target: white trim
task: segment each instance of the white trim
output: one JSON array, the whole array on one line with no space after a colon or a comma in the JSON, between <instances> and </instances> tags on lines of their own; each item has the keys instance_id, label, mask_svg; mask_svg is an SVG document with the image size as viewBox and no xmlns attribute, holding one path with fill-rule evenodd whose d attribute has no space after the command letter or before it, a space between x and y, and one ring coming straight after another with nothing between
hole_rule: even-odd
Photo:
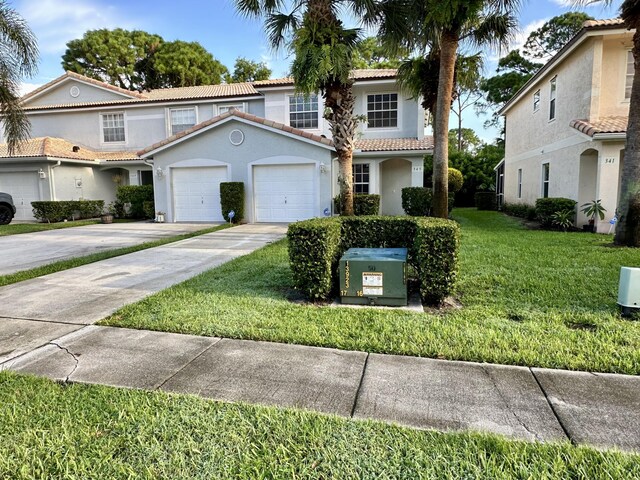
<instances>
[{"instance_id":1,"label":"white trim","mask_svg":"<svg viewBox=\"0 0 640 480\"><path fill-rule=\"evenodd\" d=\"M403 100L400 91L365 91L362 97L362 110L366 119L362 124L363 131L380 132L397 132L402 130L403 124L402 120L403 110ZM395 94L397 99L397 125L394 127L368 127L368 95L386 95Z\"/></svg>"},{"instance_id":2,"label":"white trim","mask_svg":"<svg viewBox=\"0 0 640 480\"><path fill-rule=\"evenodd\" d=\"M522 199L523 174L523 168L518 168L517 171L516 195L517 199Z\"/></svg>"},{"instance_id":3,"label":"white trim","mask_svg":"<svg viewBox=\"0 0 640 480\"><path fill-rule=\"evenodd\" d=\"M549 81L549 91L548 114L548 118L549 122L556 120L558 111L557 110L558 84L558 76L556 73ZM553 106L553 116L551 116L552 112L552 104Z\"/></svg>"},{"instance_id":4,"label":"white trim","mask_svg":"<svg viewBox=\"0 0 640 480\"><path fill-rule=\"evenodd\" d=\"M550 161L548 160L541 163L541 172L540 195L541 198L549 198L550 196L550 177L551 179L550 171ZM547 166L548 177L545 181L545 165ZM547 196L545 197L544 192L545 182L547 185Z\"/></svg>"},{"instance_id":5,"label":"white trim","mask_svg":"<svg viewBox=\"0 0 640 480\"><path fill-rule=\"evenodd\" d=\"M623 48L624 57L623 62L624 67L624 71L622 77L622 85L621 94L622 92L620 103L624 103L629 104L630 102L630 96L628 99L626 96L626 81L628 76L629 76L627 68L628 66L628 56L631 52L633 60L632 48ZM632 78L633 80L633 73Z\"/></svg>"},{"instance_id":6,"label":"white trim","mask_svg":"<svg viewBox=\"0 0 640 480\"><path fill-rule=\"evenodd\" d=\"M322 148L334 151L333 147L318 142L313 140L302 137L298 135L287 132L280 129L271 127L233 115L230 116L198 130L173 141L167 144L150 151L142 155L141 158L148 158L160 152L173 147L195 136L222 125L230 121L235 121L260 128L269 131L306 143Z\"/></svg>"},{"instance_id":7,"label":"white trim","mask_svg":"<svg viewBox=\"0 0 640 480\"><path fill-rule=\"evenodd\" d=\"M221 104L214 103L215 107L216 115L213 116L216 116L226 112L223 112L221 112L221 108L227 108L227 111L232 107L242 106L242 112L244 113L248 113L248 103L246 102L226 102L224 103L219 103Z\"/></svg>"},{"instance_id":8,"label":"white trim","mask_svg":"<svg viewBox=\"0 0 640 480\"><path fill-rule=\"evenodd\" d=\"M533 94L533 113L540 111L541 95L541 90L539 87ZM536 101L536 95L537 97L537 104Z\"/></svg>"},{"instance_id":9,"label":"white trim","mask_svg":"<svg viewBox=\"0 0 640 480\"><path fill-rule=\"evenodd\" d=\"M99 123L99 129L98 127L100 146L127 146L129 137L128 130L128 125L127 123L128 119L126 111L111 111L109 112L99 113L98 117ZM124 132L125 141L110 142L104 141L103 120L103 115L118 115L123 114Z\"/></svg>"},{"instance_id":10,"label":"white trim","mask_svg":"<svg viewBox=\"0 0 640 480\"><path fill-rule=\"evenodd\" d=\"M285 94L285 120L284 124L289 126L313 133L318 133L322 131L324 126L322 122L323 118L320 113L324 110L324 102L321 94L317 93L313 94L317 96L317 103L318 107L317 114L317 128L308 128L294 127L291 124L291 117L290 104L291 98L298 96L305 96L302 94L296 94L295 92L290 94Z\"/></svg>"},{"instance_id":11,"label":"white trim","mask_svg":"<svg viewBox=\"0 0 640 480\"><path fill-rule=\"evenodd\" d=\"M199 120L199 109L197 104L192 106L182 106L166 107L164 116L165 122L165 126L167 138L173 135L172 131L171 116L171 110L187 110L192 109L194 110L195 122L190 128L200 123Z\"/></svg>"},{"instance_id":12,"label":"white trim","mask_svg":"<svg viewBox=\"0 0 640 480\"><path fill-rule=\"evenodd\" d=\"M592 138L593 141L602 140L600 141L622 140L626 140L627 135L625 131L625 133L596 133Z\"/></svg>"},{"instance_id":13,"label":"white trim","mask_svg":"<svg viewBox=\"0 0 640 480\"><path fill-rule=\"evenodd\" d=\"M129 99L134 99L139 98L134 95L128 95L124 93L108 88L98 85L73 77L66 76L66 74L59 78L46 88L30 97L25 100L24 104L26 105L33 100L39 97L48 92L53 88L61 86L65 83L69 81L74 81L90 87L116 94L124 97Z\"/></svg>"}]
</instances>

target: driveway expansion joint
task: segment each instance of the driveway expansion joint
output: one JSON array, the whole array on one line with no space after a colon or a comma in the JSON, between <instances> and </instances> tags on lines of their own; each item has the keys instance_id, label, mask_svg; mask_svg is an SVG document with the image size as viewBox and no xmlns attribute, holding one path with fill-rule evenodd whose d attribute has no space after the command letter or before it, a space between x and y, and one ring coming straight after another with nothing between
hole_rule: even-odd
<instances>
[{"instance_id":1,"label":"driveway expansion joint","mask_svg":"<svg viewBox=\"0 0 640 480\"><path fill-rule=\"evenodd\" d=\"M567 428L558 414L553 404L550 399L548 394L542 385L540 381L536 375L532 367L527 367L531 373L537 384L544 396L546 401L550 408L553 414L563 431L565 435L572 445L579 445L570 434Z\"/></svg>"},{"instance_id":2,"label":"driveway expansion joint","mask_svg":"<svg viewBox=\"0 0 640 480\"><path fill-rule=\"evenodd\" d=\"M198 354L183 366L168 377L153 389L156 390L160 390L164 385L175 377L200 357L211 349L216 345L223 339L220 337L204 349Z\"/></svg>"},{"instance_id":3,"label":"driveway expansion joint","mask_svg":"<svg viewBox=\"0 0 640 480\"><path fill-rule=\"evenodd\" d=\"M350 414L350 418L354 418L355 412L357 408L358 400L360 396L361 390L363 385L364 377L365 376L369 358L370 356L370 352L366 352L366 356L363 364L360 378L356 392L354 398L354 402Z\"/></svg>"}]
</instances>

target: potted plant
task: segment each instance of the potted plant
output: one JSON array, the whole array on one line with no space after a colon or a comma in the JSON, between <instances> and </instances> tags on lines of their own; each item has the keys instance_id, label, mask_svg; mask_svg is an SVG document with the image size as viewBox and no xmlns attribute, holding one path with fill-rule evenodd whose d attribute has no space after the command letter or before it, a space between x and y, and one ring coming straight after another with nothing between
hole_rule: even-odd
<instances>
[{"instance_id":1,"label":"potted plant","mask_svg":"<svg viewBox=\"0 0 640 480\"><path fill-rule=\"evenodd\" d=\"M104 224L109 224L113 223L115 208L114 202L111 202L103 211L102 215L101 216L101 222Z\"/></svg>"},{"instance_id":2,"label":"potted plant","mask_svg":"<svg viewBox=\"0 0 640 480\"><path fill-rule=\"evenodd\" d=\"M156 214L155 222L158 223L165 223L165 212L159 211L157 211Z\"/></svg>"},{"instance_id":3,"label":"potted plant","mask_svg":"<svg viewBox=\"0 0 640 480\"><path fill-rule=\"evenodd\" d=\"M600 199L580 205L581 207L581 211L589 218L588 225L583 225L583 230L588 231L594 233L596 230L595 225L596 215L600 220L604 220L606 209L602 205Z\"/></svg>"}]
</instances>

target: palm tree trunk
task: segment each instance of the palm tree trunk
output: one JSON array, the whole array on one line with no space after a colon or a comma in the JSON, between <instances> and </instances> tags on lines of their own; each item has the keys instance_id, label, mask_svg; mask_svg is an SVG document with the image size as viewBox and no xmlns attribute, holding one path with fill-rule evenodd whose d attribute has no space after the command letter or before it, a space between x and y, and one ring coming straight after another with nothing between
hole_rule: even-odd
<instances>
[{"instance_id":1,"label":"palm tree trunk","mask_svg":"<svg viewBox=\"0 0 640 480\"><path fill-rule=\"evenodd\" d=\"M432 216L448 219L448 128L454 82L454 73L459 39L455 32L446 29L442 34L440 52L440 64L436 114L434 146L433 175L433 195Z\"/></svg>"},{"instance_id":2,"label":"palm tree trunk","mask_svg":"<svg viewBox=\"0 0 640 480\"><path fill-rule=\"evenodd\" d=\"M640 109L632 107L640 104L640 31L636 31L633 38L634 46L632 51L634 59L635 73L631 92L629 118L627 129L624 160L618 204L619 219L617 225L614 243L618 245L624 245L636 247L640 247L640 209L631 207L635 207L639 200L640 192Z\"/></svg>"}]
</instances>

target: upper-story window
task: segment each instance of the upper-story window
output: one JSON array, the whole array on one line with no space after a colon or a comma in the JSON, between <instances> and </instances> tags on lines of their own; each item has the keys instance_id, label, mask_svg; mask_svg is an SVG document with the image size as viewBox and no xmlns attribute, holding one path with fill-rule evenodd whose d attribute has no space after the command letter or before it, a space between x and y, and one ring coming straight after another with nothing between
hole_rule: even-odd
<instances>
[{"instance_id":1,"label":"upper-story window","mask_svg":"<svg viewBox=\"0 0 640 480\"><path fill-rule=\"evenodd\" d=\"M357 194L369 194L369 179L370 171L369 164L352 164L353 180L353 192Z\"/></svg>"},{"instance_id":2,"label":"upper-story window","mask_svg":"<svg viewBox=\"0 0 640 480\"><path fill-rule=\"evenodd\" d=\"M218 114L222 114L227 112L233 109L242 112L244 112L244 106L241 102L241 104L237 104L219 105L218 108Z\"/></svg>"},{"instance_id":3,"label":"upper-story window","mask_svg":"<svg viewBox=\"0 0 640 480\"><path fill-rule=\"evenodd\" d=\"M305 95L294 95L289 97L289 125L292 127L302 129L317 129L319 124L319 117L318 98L317 94Z\"/></svg>"},{"instance_id":4,"label":"upper-story window","mask_svg":"<svg viewBox=\"0 0 640 480\"><path fill-rule=\"evenodd\" d=\"M125 128L124 113L111 113L109 114L101 114L102 137L103 143L122 143L126 141L125 132Z\"/></svg>"},{"instance_id":5,"label":"upper-story window","mask_svg":"<svg viewBox=\"0 0 640 480\"><path fill-rule=\"evenodd\" d=\"M170 109L170 117L171 135L174 135L187 129L195 125L196 123L196 115L195 108L191 107L192 108L180 108Z\"/></svg>"},{"instance_id":6,"label":"upper-story window","mask_svg":"<svg viewBox=\"0 0 640 480\"><path fill-rule=\"evenodd\" d=\"M632 51L628 51L627 54L626 72L625 85L625 99L631 99L631 91L634 77L635 69L634 60Z\"/></svg>"},{"instance_id":7,"label":"upper-story window","mask_svg":"<svg viewBox=\"0 0 640 480\"><path fill-rule=\"evenodd\" d=\"M384 94L371 94L367 96L367 112L368 128L396 128L398 125L398 93L386 93Z\"/></svg>"},{"instance_id":8,"label":"upper-story window","mask_svg":"<svg viewBox=\"0 0 640 480\"><path fill-rule=\"evenodd\" d=\"M550 80L550 89L549 112L549 120L554 120L556 117L556 106L557 84L557 76Z\"/></svg>"},{"instance_id":9,"label":"upper-story window","mask_svg":"<svg viewBox=\"0 0 640 480\"><path fill-rule=\"evenodd\" d=\"M534 93L533 98L533 111L535 112L539 110L540 106L540 91L539 89Z\"/></svg>"}]
</instances>

